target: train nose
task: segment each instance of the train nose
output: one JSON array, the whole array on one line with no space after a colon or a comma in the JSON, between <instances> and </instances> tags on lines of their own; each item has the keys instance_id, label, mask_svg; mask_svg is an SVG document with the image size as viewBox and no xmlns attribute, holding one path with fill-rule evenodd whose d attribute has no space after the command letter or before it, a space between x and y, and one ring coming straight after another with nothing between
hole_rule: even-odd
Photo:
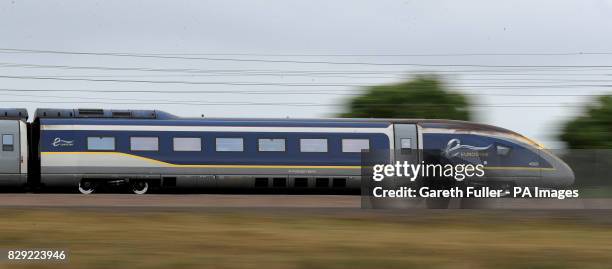
<instances>
[{"instance_id":1,"label":"train nose","mask_svg":"<svg viewBox=\"0 0 612 269\"><path fill-rule=\"evenodd\" d=\"M554 162L553 169L542 171L542 179L546 185L553 187L565 187L572 186L575 181L575 176L573 171L570 166L558 158L557 161Z\"/></svg>"}]
</instances>

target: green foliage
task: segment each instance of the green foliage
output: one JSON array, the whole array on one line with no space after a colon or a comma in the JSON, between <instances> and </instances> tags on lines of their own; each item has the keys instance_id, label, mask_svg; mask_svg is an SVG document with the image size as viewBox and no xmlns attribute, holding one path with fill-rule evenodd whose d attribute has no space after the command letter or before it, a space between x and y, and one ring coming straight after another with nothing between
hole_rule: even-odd
<instances>
[{"instance_id":1,"label":"green foliage","mask_svg":"<svg viewBox=\"0 0 612 269\"><path fill-rule=\"evenodd\" d=\"M470 120L469 104L463 95L447 91L441 81L433 76L419 76L413 80L397 84L374 86L367 89L366 93L351 100L348 105L348 111L340 115L341 117L360 118L426 118L445 119Z\"/></svg>"},{"instance_id":2,"label":"green foliage","mask_svg":"<svg viewBox=\"0 0 612 269\"><path fill-rule=\"evenodd\" d=\"M585 114L567 123L564 127L560 138L567 143L569 148L576 149L612 149L612 95L599 97L596 103L587 107Z\"/></svg>"}]
</instances>

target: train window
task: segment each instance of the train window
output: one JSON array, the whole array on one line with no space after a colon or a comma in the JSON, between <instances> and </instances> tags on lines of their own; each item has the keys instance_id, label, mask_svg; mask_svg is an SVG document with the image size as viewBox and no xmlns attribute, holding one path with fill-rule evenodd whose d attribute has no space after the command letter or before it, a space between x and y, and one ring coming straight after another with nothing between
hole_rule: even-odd
<instances>
[{"instance_id":1,"label":"train window","mask_svg":"<svg viewBox=\"0 0 612 269\"><path fill-rule=\"evenodd\" d=\"M270 139L267 138L263 139L259 139L258 142L258 147L259 151L266 152L284 152L285 150L285 139Z\"/></svg>"},{"instance_id":2,"label":"train window","mask_svg":"<svg viewBox=\"0 0 612 269\"><path fill-rule=\"evenodd\" d=\"M173 147L174 151L201 151L202 147L201 138L192 138L180 137L176 137L174 138L173 139Z\"/></svg>"},{"instance_id":3,"label":"train window","mask_svg":"<svg viewBox=\"0 0 612 269\"><path fill-rule=\"evenodd\" d=\"M497 145L496 149L497 153L497 155L504 156L508 156L511 150L511 148L506 146L501 145Z\"/></svg>"},{"instance_id":4,"label":"train window","mask_svg":"<svg viewBox=\"0 0 612 269\"><path fill-rule=\"evenodd\" d=\"M367 139L342 139L342 151L345 152L362 152L362 150L369 150L369 140Z\"/></svg>"},{"instance_id":5,"label":"train window","mask_svg":"<svg viewBox=\"0 0 612 269\"><path fill-rule=\"evenodd\" d=\"M157 137L131 137L130 140L130 147L131 151L158 151L159 142L159 138Z\"/></svg>"},{"instance_id":6,"label":"train window","mask_svg":"<svg viewBox=\"0 0 612 269\"><path fill-rule=\"evenodd\" d=\"M401 139L400 140L400 145L402 150L405 149L411 149L412 147L412 142L410 138L403 138Z\"/></svg>"},{"instance_id":7,"label":"train window","mask_svg":"<svg viewBox=\"0 0 612 269\"><path fill-rule=\"evenodd\" d=\"M216 138L216 151L224 152L228 152L243 151L243 138Z\"/></svg>"},{"instance_id":8,"label":"train window","mask_svg":"<svg viewBox=\"0 0 612 269\"><path fill-rule=\"evenodd\" d=\"M14 151L14 138L12 134L5 134L3 135L2 136L2 150L5 151Z\"/></svg>"},{"instance_id":9,"label":"train window","mask_svg":"<svg viewBox=\"0 0 612 269\"><path fill-rule=\"evenodd\" d=\"M88 150L115 150L115 138L113 137L87 137L87 146Z\"/></svg>"},{"instance_id":10,"label":"train window","mask_svg":"<svg viewBox=\"0 0 612 269\"><path fill-rule=\"evenodd\" d=\"M300 139L300 151L303 152L327 152L328 150L328 146L327 139Z\"/></svg>"}]
</instances>

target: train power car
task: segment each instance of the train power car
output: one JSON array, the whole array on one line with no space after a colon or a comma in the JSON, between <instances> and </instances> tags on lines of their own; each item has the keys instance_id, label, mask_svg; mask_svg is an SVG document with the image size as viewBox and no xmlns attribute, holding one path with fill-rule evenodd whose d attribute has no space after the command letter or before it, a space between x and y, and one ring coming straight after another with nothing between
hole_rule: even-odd
<instances>
[{"instance_id":1,"label":"train power car","mask_svg":"<svg viewBox=\"0 0 612 269\"><path fill-rule=\"evenodd\" d=\"M0 109L0 138L1 142L0 155L0 186L21 186L26 184L28 172L28 126L26 122L28 117L27 109Z\"/></svg>"},{"instance_id":2,"label":"train power car","mask_svg":"<svg viewBox=\"0 0 612 269\"><path fill-rule=\"evenodd\" d=\"M13 134L14 138L6 143L20 143L22 161L10 152L5 155L13 159L4 163L5 154L3 150L0 173L13 172L4 182L23 183L23 174L29 170L28 181L29 185L72 187L86 194L95 192L99 186L106 184L126 184L135 194L144 194L153 187L218 188L359 190L361 183L362 151L390 151L389 161L404 159L416 163L438 158L447 160L477 158L486 165L487 176L483 180L509 185L544 186L553 188L571 185L574 179L571 169L561 160L534 142L514 132L499 127L460 121L436 120L366 119L282 119L182 118L155 110L39 109L30 125L30 137L26 139L20 130L26 124L23 118L11 119L13 128L0 129L0 133ZM30 141L29 164L25 164L28 152L23 141Z\"/></svg>"}]
</instances>

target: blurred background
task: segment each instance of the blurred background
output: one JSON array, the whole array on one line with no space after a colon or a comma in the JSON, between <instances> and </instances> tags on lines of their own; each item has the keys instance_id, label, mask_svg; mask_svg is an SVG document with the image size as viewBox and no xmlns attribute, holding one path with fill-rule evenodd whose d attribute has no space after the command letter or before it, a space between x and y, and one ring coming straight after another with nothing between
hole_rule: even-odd
<instances>
[{"instance_id":1,"label":"blurred background","mask_svg":"<svg viewBox=\"0 0 612 269\"><path fill-rule=\"evenodd\" d=\"M463 119L493 124L516 131L541 142L549 148L610 146L610 98L603 97L612 93L612 1L515 1L504 3L485 1L289 1L273 0L251 1L24 1L0 1L0 107L27 107L31 114L36 107L158 109L183 116L232 117L406 117Z\"/></svg>"}]
</instances>

